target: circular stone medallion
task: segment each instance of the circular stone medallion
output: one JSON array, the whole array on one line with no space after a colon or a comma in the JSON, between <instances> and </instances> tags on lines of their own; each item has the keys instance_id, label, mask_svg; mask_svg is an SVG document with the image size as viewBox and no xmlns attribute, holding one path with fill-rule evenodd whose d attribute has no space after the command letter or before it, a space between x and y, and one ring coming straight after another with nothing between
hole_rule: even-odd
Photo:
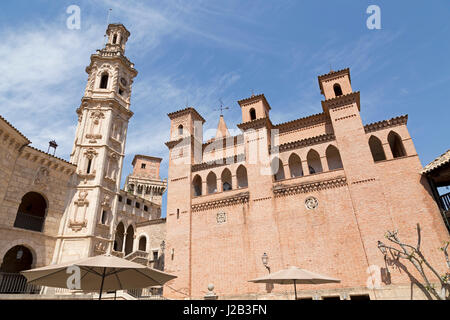
<instances>
[{"instance_id":1,"label":"circular stone medallion","mask_svg":"<svg viewBox=\"0 0 450 320\"><path fill-rule=\"evenodd\" d=\"M306 198L305 202L305 206L308 210L312 210L317 208L318 206L318 201L316 197L311 196L307 198Z\"/></svg>"}]
</instances>

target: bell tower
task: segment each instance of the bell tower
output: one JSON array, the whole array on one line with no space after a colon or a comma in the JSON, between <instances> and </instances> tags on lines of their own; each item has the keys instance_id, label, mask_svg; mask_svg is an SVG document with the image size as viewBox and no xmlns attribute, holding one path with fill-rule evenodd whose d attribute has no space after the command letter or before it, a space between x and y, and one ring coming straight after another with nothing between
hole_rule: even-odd
<instances>
[{"instance_id":1,"label":"bell tower","mask_svg":"<svg viewBox=\"0 0 450 320\"><path fill-rule=\"evenodd\" d=\"M109 252L114 239L112 237L115 220L114 214L120 187L120 181L124 155L128 123L133 114L130 110L130 100L133 80L137 75L134 65L124 56L126 44L130 33L122 24L110 24L106 32L108 40L104 48L91 55L91 63L86 69L88 80L80 107L76 110L78 117L75 140L71 155L71 162L77 165L77 173L75 178L73 190L69 199L60 228L54 256L54 262L58 263Z\"/></svg>"}]
</instances>

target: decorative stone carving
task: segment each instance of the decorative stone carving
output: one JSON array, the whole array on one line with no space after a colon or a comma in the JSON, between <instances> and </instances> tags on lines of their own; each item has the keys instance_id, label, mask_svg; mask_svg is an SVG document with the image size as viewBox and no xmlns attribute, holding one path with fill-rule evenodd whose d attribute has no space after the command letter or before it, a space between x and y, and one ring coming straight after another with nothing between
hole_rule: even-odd
<instances>
[{"instance_id":1,"label":"decorative stone carving","mask_svg":"<svg viewBox=\"0 0 450 320\"><path fill-rule=\"evenodd\" d=\"M87 191L81 190L79 191L78 200L74 203L78 206L83 206L88 205L89 202L86 200L88 193Z\"/></svg>"},{"instance_id":2,"label":"decorative stone carving","mask_svg":"<svg viewBox=\"0 0 450 320\"><path fill-rule=\"evenodd\" d=\"M227 217L225 212L220 212L216 214L218 215L217 216L216 219L218 224L222 224L226 222L227 221Z\"/></svg>"},{"instance_id":3,"label":"decorative stone carving","mask_svg":"<svg viewBox=\"0 0 450 320\"><path fill-rule=\"evenodd\" d=\"M111 201L110 201L111 199L109 195L105 195L105 196L101 204L102 206L103 207L109 209L107 208L111 208Z\"/></svg>"},{"instance_id":4,"label":"decorative stone carving","mask_svg":"<svg viewBox=\"0 0 450 320\"><path fill-rule=\"evenodd\" d=\"M305 207L309 210L313 210L317 208L319 203L318 204L318 199L312 196L311 196L307 198L306 197L305 203Z\"/></svg>"},{"instance_id":5,"label":"decorative stone carving","mask_svg":"<svg viewBox=\"0 0 450 320\"><path fill-rule=\"evenodd\" d=\"M107 244L101 241L100 241L94 245L94 248L95 252L102 254L106 253L107 249Z\"/></svg>"},{"instance_id":6,"label":"decorative stone carving","mask_svg":"<svg viewBox=\"0 0 450 320\"><path fill-rule=\"evenodd\" d=\"M69 224L69 228L76 232L78 232L82 230L82 229L87 227L87 222L86 220L77 222L79 221L70 220Z\"/></svg>"}]
</instances>

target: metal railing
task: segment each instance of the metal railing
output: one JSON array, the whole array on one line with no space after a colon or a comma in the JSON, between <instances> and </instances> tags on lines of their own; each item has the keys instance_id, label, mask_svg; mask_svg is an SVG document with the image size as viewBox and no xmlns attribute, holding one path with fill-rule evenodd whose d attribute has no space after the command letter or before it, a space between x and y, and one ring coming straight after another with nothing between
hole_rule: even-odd
<instances>
[{"instance_id":1,"label":"metal railing","mask_svg":"<svg viewBox=\"0 0 450 320\"><path fill-rule=\"evenodd\" d=\"M14 223L14 227L30 230L35 231L42 232L43 227L45 218L20 212L18 212L16 216L16 219Z\"/></svg>"},{"instance_id":2,"label":"metal railing","mask_svg":"<svg viewBox=\"0 0 450 320\"><path fill-rule=\"evenodd\" d=\"M122 258L124 257L124 253L120 251L114 251L114 250L110 253L113 255L117 257Z\"/></svg>"},{"instance_id":3,"label":"metal railing","mask_svg":"<svg viewBox=\"0 0 450 320\"><path fill-rule=\"evenodd\" d=\"M125 256L124 258L131 261L136 258L148 259L148 257L149 253L144 251L138 250L136 250Z\"/></svg>"},{"instance_id":4,"label":"metal railing","mask_svg":"<svg viewBox=\"0 0 450 320\"><path fill-rule=\"evenodd\" d=\"M136 298L136 299L145 300L166 300L166 299L162 294L162 288L145 288L143 289L130 289L126 291L128 294Z\"/></svg>"},{"instance_id":5,"label":"metal railing","mask_svg":"<svg viewBox=\"0 0 450 320\"><path fill-rule=\"evenodd\" d=\"M441 202L442 207L444 211L450 211L450 192L445 194L439 197Z\"/></svg>"},{"instance_id":6,"label":"metal railing","mask_svg":"<svg viewBox=\"0 0 450 320\"><path fill-rule=\"evenodd\" d=\"M23 275L15 273L6 273L0 272L0 294L40 294L41 286L34 285L28 284L26 279Z\"/></svg>"}]
</instances>

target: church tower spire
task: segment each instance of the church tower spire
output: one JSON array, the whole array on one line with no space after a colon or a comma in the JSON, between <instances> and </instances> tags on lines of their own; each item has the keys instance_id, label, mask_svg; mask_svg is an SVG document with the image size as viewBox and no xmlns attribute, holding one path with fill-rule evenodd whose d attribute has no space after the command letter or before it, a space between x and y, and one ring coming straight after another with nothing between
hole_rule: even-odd
<instances>
[{"instance_id":1,"label":"church tower spire","mask_svg":"<svg viewBox=\"0 0 450 320\"><path fill-rule=\"evenodd\" d=\"M104 48L91 55L91 62L86 69L88 79L84 95L81 100L81 105L76 111L78 115L78 121L75 140L71 156L71 162L77 165L77 173L75 178L73 191L65 212L65 220L61 225L59 236L55 252L54 262L61 262L62 257L66 260L73 259L105 253L111 249L115 209L120 188L120 180L123 162L128 123L133 114L130 110L130 101L133 79L138 75L133 65L124 54L127 40L131 33L121 24L110 24L107 29L108 40Z\"/></svg>"},{"instance_id":2,"label":"church tower spire","mask_svg":"<svg viewBox=\"0 0 450 320\"><path fill-rule=\"evenodd\" d=\"M216 134L216 139L221 139L230 136L226 123L225 123L223 115L220 115L219 123L218 126Z\"/></svg>"}]
</instances>

